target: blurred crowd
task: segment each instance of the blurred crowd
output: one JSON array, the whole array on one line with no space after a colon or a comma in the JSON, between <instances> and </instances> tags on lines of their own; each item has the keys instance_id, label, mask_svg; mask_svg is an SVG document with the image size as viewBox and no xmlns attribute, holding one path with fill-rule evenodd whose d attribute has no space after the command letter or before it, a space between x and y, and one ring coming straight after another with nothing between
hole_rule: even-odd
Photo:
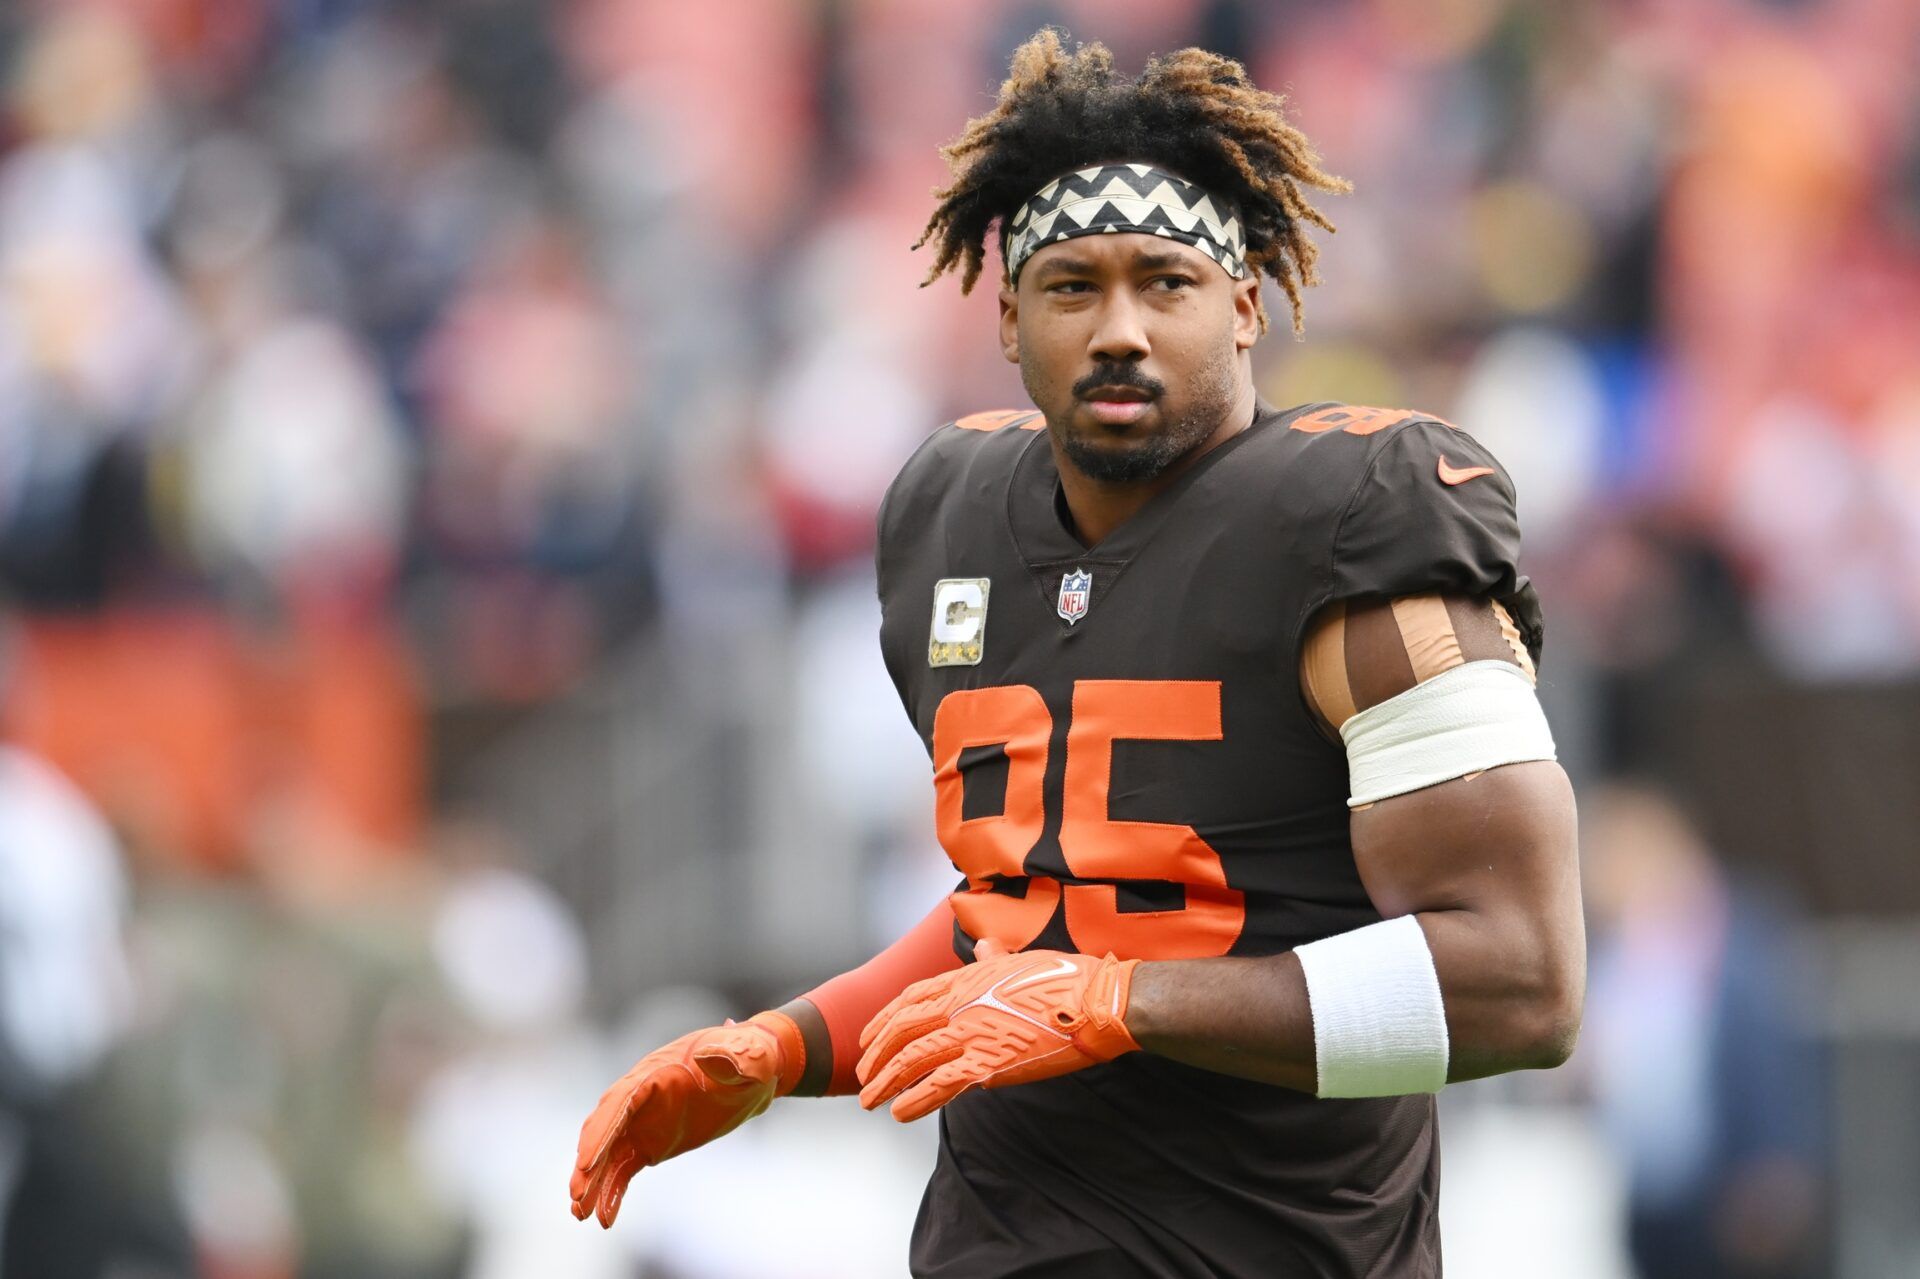
<instances>
[{"instance_id":1,"label":"blurred crowd","mask_svg":"<svg viewBox=\"0 0 1920 1279\"><path fill-rule=\"evenodd\" d=\"M9 1202L0 1275L95 1275L114 1256L166 1275L733 1275L669 1218L616 1254L559 1225L572 1131L600 1086L678 1017L708 1014L718 993L654 991L612 1032L607 998L648 984L596 970L581 899L543 882L541 854L459 802L473 742L510 736L641 651L725 653L743 637L794 637L788 711L837 746L815 786L858 839L874 917L915 919L925 906L924 772L874 660L868 565L876 503L905 454L939 421L1023 400L991 337L992 289L918 288L928 255L910 253L945 171L935 148L990 105L1011 48L1046 22L1109 45L1124 66L1190 43L1242 58L1357 192L1322 205L1335 222L1301 342L1278 329L1255 353L1267 398L1420 406L1479 434L1516 475L1530 569L1546 597L1556 722L1582 780L1660 760L1664 692L1707 669L1754 668L1812 686L1920 675L1920 6L1898 0L702 0L22 0L0 12L0 724L0 938L0 1202ZM839 1135L886 1207L920 1138ZM1632 945L1595 974L1603 1031L1640 1010ZM1624 1150L1677 1112L1637 1113L1606 1087L1603 1046L1591 1095ZM1815 1136L1783 1136L1777 1195L1804 1209ZM1712 958L1663 1028L1680 1036L1712 994ZM619 777L572 777L563 755L525 785L619 788ZM802 974L746 971L745 994L791 994ZM826 1256L808 1274L868 1273Z\"/></svg>"}]
</instances>

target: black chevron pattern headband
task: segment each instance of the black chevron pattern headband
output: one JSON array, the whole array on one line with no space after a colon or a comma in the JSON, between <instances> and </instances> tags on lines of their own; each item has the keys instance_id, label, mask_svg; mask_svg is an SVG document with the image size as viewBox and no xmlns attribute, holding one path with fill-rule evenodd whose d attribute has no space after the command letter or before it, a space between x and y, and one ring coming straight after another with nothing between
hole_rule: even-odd
<instances>
[{"instance_id":1,"label":"black chevron pattern headband","mask_svg":"<svg viewBox=\"0 0 1920 1279\"><path fill-rule=\"evenodd\" d=\"M1014 283L1027 259L1044 246L1084 235L1129 232L1153 234L1185 243L1205 253L1236 280L1246 271L1244 238L1240 222L1230 208L1203 189L1156 166L1142 163L1120 163L1083 168L1048 182L1016 211L1007 224L1003 254L1009 281Z\"/></svg>"}]
</instances>

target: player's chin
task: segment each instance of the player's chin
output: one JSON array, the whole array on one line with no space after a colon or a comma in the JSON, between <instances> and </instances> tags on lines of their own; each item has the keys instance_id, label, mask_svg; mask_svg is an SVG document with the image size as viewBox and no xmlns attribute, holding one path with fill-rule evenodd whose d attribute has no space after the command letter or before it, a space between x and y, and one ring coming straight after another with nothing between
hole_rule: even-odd
<instances>
[{"instance_id":1,"label":"player's chin","mask_svg":"<svg viewBox=\"0 0 1920 1279\"><path fill-rule=\"evenodd\" d=\"M1107 430L1089 432L1073 432L1063 442L1065 453L1075 468L1092 479L1111 482L1126 482L1150 479L1164 471L1173 459L1160 431L1149 431L1119 435Z\"/></svg>"}]
</instances>

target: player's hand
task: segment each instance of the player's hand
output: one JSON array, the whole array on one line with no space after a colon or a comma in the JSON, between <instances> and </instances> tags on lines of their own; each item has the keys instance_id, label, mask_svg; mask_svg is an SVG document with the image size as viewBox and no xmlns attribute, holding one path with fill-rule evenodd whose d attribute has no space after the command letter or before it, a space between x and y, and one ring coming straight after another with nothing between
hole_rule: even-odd
<instances>
[{"instance_id":1,"label":"player's hand","mask_svg":"<svg viewBox=\"0 0 1920 1279\"><path fill-rule=\"evenodd\" d=\"M631 1178L639 1171L727 1134L793 1089L804 1069L804 1042L794 1021L780 1013L762 1013L747 1021L692 1032L644 1056L604 1094L582 1128L570 1188L573 1215L581 1221L594 1212L604 1228L612 1225Z\"/></svg>"},{"instance_id":2,"label":"player's hand","mask_svg":"<svg viewBox=\"0 0 1920 1279\"><path fill-rule=\"evenodd\" d=\"M1124 1023L1132 977L1138 962L1043 950L1010 955L996 941L982 940L973 964L910 986L871 1020L860 1037L864 1054L855 1071L863 1086L860 1103L869 1110L892 1098L894 1117L904 1123L922 1117L971 1089L999 1087L1054 1077L1139 1049Z\"/></svg>"}]
</instances>

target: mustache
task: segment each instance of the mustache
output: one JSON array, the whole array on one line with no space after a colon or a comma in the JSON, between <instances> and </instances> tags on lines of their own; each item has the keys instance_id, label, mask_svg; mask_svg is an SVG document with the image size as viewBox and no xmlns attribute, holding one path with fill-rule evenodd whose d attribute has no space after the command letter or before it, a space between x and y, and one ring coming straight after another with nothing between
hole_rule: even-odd
<instances>
[{"instance_id":1,"label":"mustache","mask_svg":"<svg viewBox=\"0 0 1920 1279\"><path fill-rule=\"evenodd\" d=\"M1084 398L1097 387L1126 387L1136 389L1156 397L1165 391L1164 383L1143 374L1135 364L1102 364L1075 383L1072 389L1076 398Z\"/></svg>"}]
</instances>

